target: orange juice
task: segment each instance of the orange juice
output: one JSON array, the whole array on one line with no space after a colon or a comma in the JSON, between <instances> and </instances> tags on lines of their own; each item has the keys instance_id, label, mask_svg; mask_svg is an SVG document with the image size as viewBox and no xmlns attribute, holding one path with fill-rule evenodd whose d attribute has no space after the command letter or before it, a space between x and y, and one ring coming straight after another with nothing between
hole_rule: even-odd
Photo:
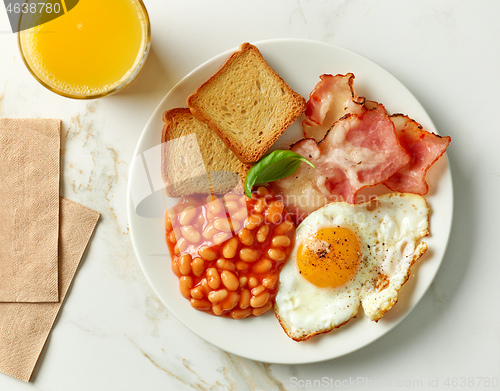
<instances>
[{"instance_id":1,"label":"orange juice","mask_svg":"<svg viewBox=\"0 0 500 391\"><path fill-rule=\"evenodd\" d=\"M150 37L149 19L145 8L141 0L81 0L73 9L58 18L19 33L19 43L26 65L38 80L48 88L59 94L75 98L94 98L112 93L129 84L139 71L147 55Z\"/></svg>"}]
</instances>

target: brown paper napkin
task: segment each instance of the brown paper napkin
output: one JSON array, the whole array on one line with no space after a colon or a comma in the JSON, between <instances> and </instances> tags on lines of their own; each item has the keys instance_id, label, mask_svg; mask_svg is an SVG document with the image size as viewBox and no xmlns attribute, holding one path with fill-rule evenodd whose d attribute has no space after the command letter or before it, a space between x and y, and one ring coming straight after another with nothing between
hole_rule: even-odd
<instances>
[{"instance_id":1,"label":"brown paper napkin","mask_svg":"<svg viewBox=\"0 0 500 391\"><path fill-rule=\"evenodd\" d=\"M59 197L60 120L34 119L0 119L0 198L2 206L0 210L0 371L24 381L29 381L88 242L99 217L98 213L76 203Z\"/></svg>"},{"instance_id":2,"label":"brown paper napkin","mask_svg":"<svg viewBox=\"0 0 500 391\"><path fill-rule=\"evenodd\" d=\"M0 218L0 302L55 302L59 301L58 280L58 260L57 256L58 242L59 198L60 120L40 119L12 119L0 118L0 199L2 203Z\"/></svg>"},{"instance_id":3,"label":"brown paper napkin","mask_svg":"<svg viewBox=\"0 0 500 391\"><path fill-rule=\"evenodd\" d=\"M49 334L91 235L99 217L99 213L61 197L60 202L59 253L59 273L60 303L0 303L0 371L24 381L28 382L32 374L42 349Z\"/></svg>"}]
</instances>

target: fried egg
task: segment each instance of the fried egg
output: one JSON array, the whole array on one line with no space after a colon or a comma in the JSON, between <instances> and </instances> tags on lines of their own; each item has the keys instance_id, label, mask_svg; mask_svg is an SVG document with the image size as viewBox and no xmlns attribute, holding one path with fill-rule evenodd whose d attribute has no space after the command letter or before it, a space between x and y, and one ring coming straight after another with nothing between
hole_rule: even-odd
<instances>
[{"instance_id":1,"label":"fried egg","mask_svg":"<svg viewBox=\"0 0 500 391\"><path fill-rule=\"evenodd\" d=\"M310 214L297 228L294 246L290 258L280 273L279 285L274 308L277 318L288 336L297 341L303 341L314 335L327 332L344 324L357 315L360 303L369 320L377 321L397 302L398 292L409 277L412 264L426 251L427 245L419 240L428 235L429 209L425 199L418 195L406 193L395 193L380 196L364 203L354 204L335 202L327 205Z\"/></svg>"}]
</instances>

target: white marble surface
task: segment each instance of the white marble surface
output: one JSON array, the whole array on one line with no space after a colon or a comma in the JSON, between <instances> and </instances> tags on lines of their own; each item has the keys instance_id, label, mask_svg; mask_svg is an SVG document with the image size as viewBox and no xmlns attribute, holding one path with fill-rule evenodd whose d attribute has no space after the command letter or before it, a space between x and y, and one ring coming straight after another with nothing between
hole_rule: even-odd
<instances>
[{"instance_id":1,"label":"white marble surface","mask_svg":"<svg viewBox=\"0 0 500 391\"><path fill-rule=\"evenodd\" d=\"M494 0L475 2L463 0L436 1L432 0L266 1L193 1L145 0L152 21L153 47L144 69L135 84L121 94L94 101L75 101L57 96L40 86L25 69L19 54L15 35L11 33L4 9L0 6L0 117L54 117L63 119L61 194L100 212L103 216L30 383L26 384L0 373L0 391L161 390L195 390L426 389L497 389L486 380L500 377L500 316L497 307L499 288L498 236L500 177L498 113L500 84L500 2ZM126 193L128 170L141 131L159 101L178 80L200 63L243 42L285 37L310 38L350 48L383 66L407 86L427 110L440 132L453 138L448 154L454 179L455 218L448 250L438 275L425 297L408 317L386 336L355 353L322 363L296 366L259 363L229 354L203 341L177 321L155 296L141 272L131 245L126 213Z\"/></svg>"}]
</instances>

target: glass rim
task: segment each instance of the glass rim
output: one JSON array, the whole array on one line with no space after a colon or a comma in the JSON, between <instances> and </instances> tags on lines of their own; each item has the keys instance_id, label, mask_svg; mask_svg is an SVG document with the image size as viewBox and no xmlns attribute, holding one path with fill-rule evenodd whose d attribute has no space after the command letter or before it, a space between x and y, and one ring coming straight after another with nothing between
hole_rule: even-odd
<instances>
[{"instance_id":1,"label":"glass rim","mask_svg":"<svg viewBox=\"0 0 500 391\"><path fill-rule=\"evenodd\" d=\"M65 97L73 99L86 100L91 100L114 94L122 90L131 84L136 78L142 69L150 50L151 42L151 27L149 15L146 7L142 0L130 0L136 2L143 12L145 19L144 23L145 27L146 36L141 43L141 48L142 54L140 60L133 66L131 74L127 78L111 89L100 93L89 95L76 95L62 91L50 85L41 78L30 65L25 55L21 41L21 30L18 31L18 45L21 57L26 67L33 77L43 86L52 92ZM21 23L22 18L20 18L19 23Z\"/></svg>"}]
</instances>

